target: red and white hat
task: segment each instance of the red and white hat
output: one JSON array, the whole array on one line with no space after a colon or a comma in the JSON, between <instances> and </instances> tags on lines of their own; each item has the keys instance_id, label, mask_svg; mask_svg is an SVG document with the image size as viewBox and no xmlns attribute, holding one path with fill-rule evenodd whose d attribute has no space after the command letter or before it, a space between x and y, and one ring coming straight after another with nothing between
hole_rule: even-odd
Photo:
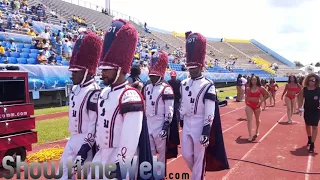
<instances>
[{"instance_id":1,"label":"red and white hat","mask_svg":"<svg viewBox=\"0 0 320 180\"><path fill-rule=\"evenodd\" d=\"M127 22L121 19L118 19L113 21L109 27L108 27L105 35L102 53L99 64L99 69L103 70L104 69L118 69L118 75L121 71L125 73L129 73L131 68L138 40L138 33L134 26Z\"/></svg>"},{"instance_id":2,"label":"red and white hat","mask_svg":"<svg viewBox=\"0 0 320 180\"><path fill-rule=\"evenodd\" d=\"M85 75L83 80L85 80L88 73L92 74L90 75L95 75L97 70L98 63L102 50L102 40L94 33L90 31L83 31L79 36L79 37L75 43L70 61L69 70L70 71L78 71L85 70Z\"/></svg>"},{"instance_id":3,"label":"red and white hat","mask_svg":"<svg viewBox=\"0 0 320 180\"><path fill-rule=\"evenodd\" d=\"M187 68L204 67L205 65L206 47L206 43L207 41L205 37L199 33L191 33L188 37L186 41L186 64Z\"/></svg>"},{"instance_id":4,"label":"red and white hat","mask_svg":"<svg viewBox=\"0 0 320 180\"><path fill-rule=\"evenodd\" d=\"M175 70L173 70L170 72L170 76L173 77L177 76L177 74Z\"/></svg>"},{"instance_id":5,"label":"red and white hat","mask_svg":"<svg viewBox=\"0 0 320 180\"><path fill-rule=\"evenodd\" d=\"M160 50L161 51L156 51L154 55L152 56L149 71L149 75L154 75L164 77L166 70L166 69L168 65L168 56L165 52Z\"/></svg>"}]
</instances>

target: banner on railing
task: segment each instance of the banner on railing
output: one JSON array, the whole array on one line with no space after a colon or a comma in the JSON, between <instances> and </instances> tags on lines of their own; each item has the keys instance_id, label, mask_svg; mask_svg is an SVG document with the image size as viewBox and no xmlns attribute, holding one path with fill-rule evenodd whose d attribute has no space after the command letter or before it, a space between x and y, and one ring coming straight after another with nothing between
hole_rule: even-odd
<instances>
[{"instance_id":1,"label":"banner on railing","mask_svg":"<svg viewBox=\"0 0 320 180\"><path fill-rule=\"evenodd\" d=\"M180 33L173 31L172 34L174 36L181 37L185 38L185 33Z\"/></svg>"},{"instance_id":2,"label":"banner on railing","mask_svg":"<svg viewBox=\"0 0 320 180\"><path fill-rule=\"evenodd\" d=\"M238 39L230 39L224 38L225 43L226 42L230 42L243 43L250 43L250 40Z\"/></svg>"},{"instance_id":3,"label":"banner on railing","mask_svg":"<svg viewBox=\"0 0 320 180\"><path fill-rule=\"evenodd\" d=\"M58 25L51 24L35 21L32 22L34 30L39 33L43 32L45 28L49 28L51 31L52 32L57 34L59 30L62 31L62 27Z\"/></svg>"},{"instance_id":4,"label":"banner on railing","mask_svg":"<svg viewBox=\"0 0 320 180\"><path fill-rule=\"evenodd\" d=\"M31 43L33 37L31 36L21 34L17 34L4 32L0 32L0 41L10 41L8 40L12 39L16 42L21 43Z\"/></svg>"}]
</instances>

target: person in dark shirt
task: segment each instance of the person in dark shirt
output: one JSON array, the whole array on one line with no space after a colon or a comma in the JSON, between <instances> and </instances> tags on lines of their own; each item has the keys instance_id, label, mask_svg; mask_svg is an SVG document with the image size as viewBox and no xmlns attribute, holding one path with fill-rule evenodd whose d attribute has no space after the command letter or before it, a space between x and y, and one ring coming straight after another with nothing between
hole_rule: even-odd
<instances>
[{"instance_id":1,"label":"person in dark shirt","mask_svg":"<svg viewBox=\"0 0 320 180\"><path fill-rule=\"evenodd\" d=\"M170 128L174 129L174 130L170 132L176 133L178 134L173 134L168 138L170 138L169 142L170 141L177 145L180 145L180 140L178 132L180 132L178 130L180 119L179 109L180 105L181 96L180 89L181 85L181 81L176 78L177 74L176 71L171 71L170 74L171 78L167 83L172 87L174 94L174 110L172 122L170 126ZM173 157L178 154L178 150L177 146L167 147L167 155Z\"/></svg>"},{"instance_id":2,"label":"person in dark shirt","mask_svg":"<svg viewBox=\"0 0 320 180\"><path fill-rule=\"evenodd\" d=\"M172 88L174 92L174 95L175 109L174 109L176 113L176 103L177 105L177 110L179 106L180 105L178 105L180 101L181 97L180 89L181 83L181 81L176 78L176 71L172 71L170 72L171 80L168 81L169 84Z\"/></svg>"},{"instance_id":3,"label":"person in dark shirt","mask_svg":"<svg viewBox=\"0 0 320 180\"><path fill-rule=\"evenodd\" d=\"M307 145L309 146L310 145L309 149L309 153L314 153L314 149L315 147L314 142L316 141L318 130L318 126L320 114L320 102L319 104L320 96L320 88L319 86L320 80L319 76L313 73L310 73L304 80L303 84L303 88L300 93L301 95L299 101L299 107L300 115L302 115L302 112L305 122L306 126L306 130L308 137L308 141Z\"/></svg>"},{"instance_id":4,"label":"person in dark shirt","mask_svg":"<svg viewBox=\"0 0 320 180\"><path fill-rule=\"evenodd\" d=\"M240 98L242 98L241 93L242 89L241 91L242 82L241 78L242 76L240 73L237 78L236 85L237 95L236 102L241 102L242 99Z\"/></svg>"},{"instance_id":5,"label":"person in dark shirt","mask_svg":"<svg viewBox=\"0 0 320 180\"><path fill-rule=\"evenodd\" d=\"M56 65L56 57L54 53L52 53L50 57L48 59L48 64L54 65L55 63Z\"/></svg>"},{"instance_id":6,"label":"person in dark shirt","mask_svg":"<svg viewBox=\"0 0 320 180\"><path fill-rule=\"evenodd\" d=\"M143 84L140 78L139 77L140 73L141 75L141 70L139 66L133 66L131 69L130 76L127 78L128 84L137 89L141 92L142 88L143 88Z\"/></svg>"}]
</instances>

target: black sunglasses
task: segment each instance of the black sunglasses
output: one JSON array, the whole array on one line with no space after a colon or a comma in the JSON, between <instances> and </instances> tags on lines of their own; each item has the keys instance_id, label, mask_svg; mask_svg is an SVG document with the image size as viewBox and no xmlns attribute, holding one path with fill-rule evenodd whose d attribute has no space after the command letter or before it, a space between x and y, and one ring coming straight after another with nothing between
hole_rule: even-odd
<instances>
[{"instance_id":1,"label":"black sunglasses","mask_svg":"<svg viewBox=\"0 0 320 180\"><path fill-rule=\"evenodd\" d=\"M315 82L317 80L313 79L311 80L308 81L310 82Z\"/></svg>"}]
</instances>

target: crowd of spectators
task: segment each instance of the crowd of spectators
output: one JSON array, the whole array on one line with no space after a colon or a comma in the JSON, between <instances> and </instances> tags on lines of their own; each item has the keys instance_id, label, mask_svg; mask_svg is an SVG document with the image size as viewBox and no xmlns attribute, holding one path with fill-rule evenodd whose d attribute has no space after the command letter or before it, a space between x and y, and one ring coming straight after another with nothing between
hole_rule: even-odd
<instances>
[{"instance_id":1,"label":"crowd of spectators","mask_svg":"<svg viewBox=\"0 0 320 180\"><path fill-rule=\"evenodd\" d=\"M34 37L32 44L34 48L39 50L38 60L39 64L58 64L55 60L56 55L64 57L62 58L68 61L71 57L72 50L75 42L79 34L79 30L82 28L88 29L94 32L103 40L104 36L104 29L97 29L94 22L90 25L86 23L86 18L74 15L73 14L67 22L60 21L61 30L56 33L51 32L50 26L46 26L43 32L38 33L32 28L33 20L50 24L49 17L58 18L57 13L53 9L48 13L45 6L41 4L29 7L27 0L14 0L10 1L6 0L0 0L0 31L5 31L5 29L1 26L4 25L4 19L6 19L7 25L7 29L12 29L20 31ZM168 54L170 58L168 69L171 69L170 64L174 64L181 65L181 70L187 70L186 65L186 55L182 47L171 50L167 43L163 48L152 38L148 38L144 36L140 36L136 51L135 57L133 63L139 65L143 68L149 68L150 60L155 51L162 49L172 52ZM233 71L237 58L238 57L233 56L228 59L224 59L224 65L221 59L216 58L206 61L206 68L212 68L215 66L221 66L230 71ZM7 10L10 6L13 12L7 11L5 17L3 15L1 10ZM146 22L144 25L145 32L149 32ZM213 57L216 55L210 50L209 56ZM102 13L107 14L107 10L102 10ZM2 55L0 46L0 56L4 56Z\"/></svg>"}]
</instances>

